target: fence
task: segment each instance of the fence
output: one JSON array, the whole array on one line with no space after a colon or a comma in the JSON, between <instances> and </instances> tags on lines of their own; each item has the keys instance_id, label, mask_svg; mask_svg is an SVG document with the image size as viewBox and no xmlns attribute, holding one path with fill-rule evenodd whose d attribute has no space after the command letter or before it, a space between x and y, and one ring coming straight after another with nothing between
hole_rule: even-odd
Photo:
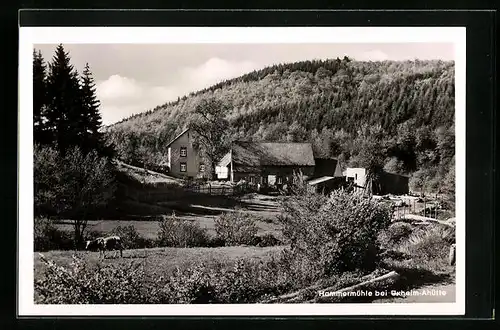
<instances>
[{"instance_id":1,"label":"fence","mask_svg":"<svg viewBox=\"0 0 500 330\"><path fill-rule=\"evenodd\" d=\"M394 218L399 219L404 217L408 214L420 215L426 217L437 219L439 211L438 203L424 200L418 203L416 199L412 199L408 200L403 200L403 204L399 206L397 202L394 203L394 212L393 214Z\"/></svg>"},{"instance_id":2,"label":"fence","mask_svg":"<svg viewBox=\"0 0 500 330\"><path fill-rule=\"evenodd\" d=\"M197 193L208 194L210 195L227 196L236 194L242 190L237 187L229 186L218 186L202 185L204 186L198 185L197 185L186 188L186 190Z\"/></svg>"}]
</instances>

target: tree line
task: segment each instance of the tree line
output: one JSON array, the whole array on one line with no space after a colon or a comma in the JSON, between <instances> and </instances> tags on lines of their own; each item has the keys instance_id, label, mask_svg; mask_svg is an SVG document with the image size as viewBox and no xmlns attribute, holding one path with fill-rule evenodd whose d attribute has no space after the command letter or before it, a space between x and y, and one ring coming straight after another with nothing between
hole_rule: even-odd
<instances>
[{"instance_id":1,"label":"tree line","mask_svg":"<svg viewBox=\"0 0 500 330\"><path fill-rule=\"evenodd\" d=\"M454 166L454 63L449 61L431 60L367 62L356 61L346 57L342 59L307 61L271 66L218 84L124 120L108 128L108 138L116 145L117 155L127 161L135 161L132 150L140 150L146 162L154 163L166 155L165 145L177 134L197 118L195 109L206 100L215 99L229 109L225 117L229 123L230 139L276 141L311 142L318 157L339 157L343 166L367 166L375 161L378 167L393 172L410 175L413 188L437 190Z\"/></svg>"}]
</instances>

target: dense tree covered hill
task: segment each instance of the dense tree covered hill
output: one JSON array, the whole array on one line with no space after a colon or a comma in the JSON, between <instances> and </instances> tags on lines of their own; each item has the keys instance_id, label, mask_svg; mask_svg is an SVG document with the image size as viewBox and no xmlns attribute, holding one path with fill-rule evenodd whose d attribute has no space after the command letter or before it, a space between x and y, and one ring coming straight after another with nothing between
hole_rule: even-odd
<instances>
[{"instance_id":1,"label":"dense tree covered hill","mask_svg":"<svg viewBox=\"0 0 500 330\"><path fill-rule=\"evenodd\" d=\"M203 99L215 98L227 104L231 110L228 116L232 138L274 141L312 141L317 155L340 157L345 165L364 163L363 150L374 148L383 151L382 162L387 169L437 181L447 175L454 157L454 63L437 60L362 62L345 58L322 61L318 60L276 65L229 80L134 116L108 127L108 136L116 145L119 156L126 161L159 163L166 152L164 145L190 122L194 108Z\"/></svg>"}]
</instances>

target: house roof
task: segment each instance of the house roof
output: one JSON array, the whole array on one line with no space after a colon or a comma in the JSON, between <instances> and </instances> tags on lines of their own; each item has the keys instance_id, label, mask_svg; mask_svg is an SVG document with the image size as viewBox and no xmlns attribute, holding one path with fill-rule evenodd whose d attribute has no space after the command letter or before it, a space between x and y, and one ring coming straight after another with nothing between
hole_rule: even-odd
<instances>
[{"instance_id":1,"label":"house roof","mask_svg":"<svg viewBox=\"0 0 500 330\"><path fill-rule=\"evenodd\" d=\"M254 169L263 166L315 166L312 147L310 143L288 143L266 142L248 142L238 141L233 143L232 150L232 160L235 171L242 171Z\"/></svg>"},{"instance_id":2,"label":"house roof","mask_svg":"<svg viewBox=\"0 0 500 330\"><path fill-rule=\"evenodd\" d=\"M338 159L334 158L315 158L315 176L342 176Z\"/></svg>"},{"instance_id":3,"label":"house roof","mask_svg":"<svg viewBox=\"0 0 500 330\"><path fill-rule=\"evenodd\" d=\"M220 161L218 165L217 166L225 167L229 165L231 161L231 152L228 152Z\"/></svg>"},{"instance_id":4,"label":"house roof","mask_svg":"<svg viewBox=\"0 0 500 330\"><path fill-rule=\"evenodd\" d=\"M189 129L190 128L186 128L166 145L166 147L168 147L179 138L186 133Z\"/></svg>"}]
</instances>

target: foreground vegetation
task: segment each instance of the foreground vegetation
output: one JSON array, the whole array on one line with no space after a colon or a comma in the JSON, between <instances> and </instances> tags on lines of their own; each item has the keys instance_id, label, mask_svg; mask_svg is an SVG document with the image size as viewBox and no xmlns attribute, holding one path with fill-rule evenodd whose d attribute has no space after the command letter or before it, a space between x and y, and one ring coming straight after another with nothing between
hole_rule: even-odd
<instances>
[{"instance_id":1,"label":"foreground vegetation","mask_svg":"<svg viewBox=\"0 0 500 330\"><path fill-rule=\"evenodd\" d=\"M375 271L370 272L353 271L322 278L317 281L299 281L308 271L308 263L293 264L289 247L272 247L266 248L246 247L196 248L163 248L126 251L124 259L112 259L98 260L97 253L88 255L82 254L74 258L71 251L51 252L44 254L50 262L44 262L39 255L35 255L35 303L216 303L257 302L315 285L339 289L358 283L363 276L370 274L382 274L394 269L402 276L398 281L389 283L391 289L406 290L428 284L452 280L455 268L446 264L446 255L449 239L440 234L441 229L436 228L416 234L411 234L389 252L384 253ZM296 302L314 300L317 296L316 290L304 290ZM366 299L343 298L348 301L371 301ZM374 286L368 289L387 289L387 287ZM339 301L338 297L329 301Z\"/></svg>"},{"instance_id":2,"label":"foreground vegetation","mask_svg":"<svg viewBox=\"0 0 500 330\"><path fill-rule=\"evenodd\" d=\"M243 247L256 232L248 216L226 215L220 217L215 236L226 245L241 245L230 247L158 248L127 251L123 259L96 260L96 256L83 253L50 252L43 257L35 257L35 290L37 303L249 303L266 301L271 298L313 286L327 286L340 288L359 282L360 278L396 269L402 276L393 286L403 288L434 281L441 281L452 271L446 264L447 247L454 239L454 231L437 227L419 229L408 224L390 223L390 214L385 204L341 191L325 198L304 186L295 190L295 194L283 201L284 214L279 221L285 226L283 233L285 245L273 247ZM180 225L175 218L160 225L159 240L174 242L180 246L190 246L185 243L196 237L195 242L207 244L205 236L196 234L198 229ZM317 295L313 289L301 292L300 301L314 300Z\"/></svg>"}]
</instances>

